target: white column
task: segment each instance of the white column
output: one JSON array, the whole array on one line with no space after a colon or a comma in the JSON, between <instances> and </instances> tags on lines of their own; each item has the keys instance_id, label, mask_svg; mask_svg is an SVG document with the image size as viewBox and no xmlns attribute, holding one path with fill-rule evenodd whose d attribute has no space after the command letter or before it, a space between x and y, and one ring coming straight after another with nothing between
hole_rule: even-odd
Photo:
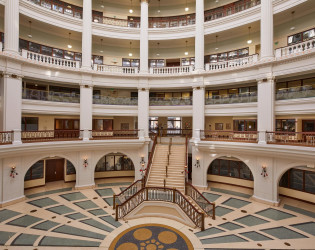
<instances>
[{"instance_id":1,"label":"white column","mask_svg":"<svg viewBox=\"0 0 315 250\"><path fill-rule=\"evenodd\" d=\"M148 55L149 51L148 44L148 1L146 0L141 0L141 21L140 40L140 73L148 73Z\"/></svg>"},{"instance_id":2,"label":"white column","mask_svg":"<svg viewBox=\"0 0 315 250\"><path fill-rule=\"evenodd\" d=\"M144 137L148 139L149 133L149 89L145 88L139 88L138 91L138 128L139 130L143 130Z\"/></svg>"},{"instance_id":3,"label":"white column","mask_svg":"<svg viewBox=\"0 0 315 250\"><path fill-rule=\"evenodd\" d=\"M263 144L266 143L265 132L268 131L274 131L275 127L275 115L274 111L275 99L275 83L273 78L266 78L268 79L258 80L258 112L257 116L258 124L257 128L260 134L259 139L259 143Z\"/></svg>"},{"instance_id":4,"label":"white column","mask_svg":"<svg viewBox=\"0 0 315 250\"><path fill-rule=\"evenodd\" d=\"M203 86L198 86L193 88L193 139L194 139L198 140L200 137L199 130L204 130L205 116L205 90Z\"/></svg>"},{"instance_id":5,"label":"white column","mask_svg":"<svg viewBox=\"0 0 315 250\"><path fill-rule=\"evenodd\" d=\"M93 100L93 86L89 85L85 85L83 83L80 87L80 130L83 130L83 140L89 140L89 130L92 130L92 124L93 112L92 108Z\"/></svg>"},{"instance_id":6,"label":"white column","mask_svg":"<svg viewBox=\"0 0 315 250\"><path fill-rule=\"evenodd\" d=\"M4 28L5 42L5 51L18 54L19 50L19 0L6 0L5 3L5 18L4 22L5 22Z\"/></svg>"},{"instance_id":7,"label":"white column","mask_svg":"<svg viewBox=\"0 0 315 250\"><path fill-rule=\"evenodd\" d=\"M195 70L197 71L204 70L204 0L196 0L196 21L195 40Z\"/></svg>"},{"instance_id":8,"label":"white column","mask_svg":"<svg viewBox=\"0 0 315 250\"><path fill-rule=\"evenodd\" d=\"M92 0L83 0L83 19L82 40L82 68L89 70L91 69L91 65L92 47Z\"/></svg>"},{"instance_id":9,"label":"white column","mask_svg":"<svg viewBox=\"0 0 315 250\"><path fill-rule=\"evenodd\" d=\"M273 40L273 9L272 0L264 0L262 1L261 2L261 35L260 33L261 39L261 59L271 59L274 57Z\"/></svg>"}]
</instances>

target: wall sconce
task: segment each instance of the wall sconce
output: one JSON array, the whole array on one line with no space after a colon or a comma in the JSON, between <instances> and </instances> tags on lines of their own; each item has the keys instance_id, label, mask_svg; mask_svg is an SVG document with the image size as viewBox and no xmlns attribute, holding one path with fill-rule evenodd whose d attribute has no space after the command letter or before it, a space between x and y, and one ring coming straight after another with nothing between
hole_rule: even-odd
<instances>
[{"instance_id":1,"label":"wall sconce","mask_svg":"<svg viewBox=\"0 0 315 250\"><path fill-rule=\"evenodd\" d=\"M199 159L196 159L196 162L194 166L198 168L200 167L200 163Z\"/></svg>"},{"instance_id":2,"label":"wall sconce","mask_svg":"<svg viewBox=\"0 0 315 250\"><path fill-rule=\"evenodd\" d=\"M266 165L262 165L262 170L261 175L264 177L268 176L267 170L267 166Z\"/></svg>"},{"instance_id":3,"label":"wall sconce","mask_svg":"<svg viewBox=\"0 0 315 250\"><path fill-rule=\"evenodd\" d=\"M83 161L83 166L86 167L88 166L88 162L86 157Z\"/></svg>"},{"instance_id":4,"label":"wall sconce","mask_svg":"<svg viewBox=\"0 0 315 250\"><path fill-rule=\"evenodd\" d=\"M10 176L11 178L15 178L16 175L18 175L17 171L16 173L16 168L14 165L12 168L11 166Z\"/></svg>"},{"instance_id":5,"label":"wall sconce","mask_svg":"<svg viewBox=\"0 0 315 250\"><path fill-rule=\"evenodd\" d=\"M145 164L145 162L144 157L142 155L140 163L143 168Z\"/></svg>"}]
</instances>

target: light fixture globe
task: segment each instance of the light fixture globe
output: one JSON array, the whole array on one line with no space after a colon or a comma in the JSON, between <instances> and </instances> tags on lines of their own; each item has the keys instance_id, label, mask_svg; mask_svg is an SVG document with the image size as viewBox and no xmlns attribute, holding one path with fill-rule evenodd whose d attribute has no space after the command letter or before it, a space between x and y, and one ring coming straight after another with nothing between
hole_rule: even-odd
<instances>
[{"instance_id":1,"label":"light fixture globe","mask_svg":"<svg viewBox=\"0 0 315 250\"><path fill-rule=\"evenodd\" d=\"M252 43L252 40L248 40L247 43L250 44Z\"/></svg>"},{"instance_id":2,"label":"light fixture globe","mask_svg":"<svg viewBox=\"0 0 315 250\"><path fill-rule=\"evenodd\" d=\"M131 13L133 13L133 9L129 9L129 13L133 14Z\"/></svg>"},{"instance_id":3,"label":"light fixture globe","mask_svg":"<svg viewBox=\"0 0 315 250\"><path fill-rule=\"evenodd\" d=\"M186 50L185 55L187 56L189 54Z\"/></svg>"},{"instance_id":4,"label":"light fixture globe","mask_svg":"<svg viewBox=\"0 0 315 250\"><path fill-rule=\"evenodd\" d=\"M189 8L187 7L185 7L185 11L188 12L189 10Z\"/></svg>"},{"instance_id":5,"label":"light fixture globe","mask_svg":"<svg viewBox=\"0 0 315 250\"><path fill-rule=\"evenodd\" d=\"M128 54L130 58L131 57L134 55L131 53Z\"/></svg>"}]
</instances>

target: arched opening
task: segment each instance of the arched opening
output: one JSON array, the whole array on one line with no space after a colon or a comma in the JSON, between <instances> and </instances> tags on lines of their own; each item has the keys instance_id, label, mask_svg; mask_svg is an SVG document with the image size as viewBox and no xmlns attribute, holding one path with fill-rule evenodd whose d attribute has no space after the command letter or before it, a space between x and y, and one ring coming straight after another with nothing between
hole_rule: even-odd
<instances>
[{"instance_id":1,"label":"arched opening","mask_svg":"<svg viewBox=\"0 0 315 250\"><path fill-rule=\"evenodd\" d=\"M233 157L221 157L212 161L209 166L207 173L207 178L208 182L213 183L232 185L253 189L254 184L253 180L253 175L249 167L244 162L237 158ZM249 193L252 194L252 191Z\"/></svg>"},{"instance_id":2,"label":"arched opening","mask_svg":"<svg viewBox=\"0 0 315 250\"><path fill-rule=\"evenodd\" d=\"M307 166L296 166L298 167L291 168L284 173L281 178L279 182L279 195L303 200L308 201L314 201L315 197L315 169L308 168Z\"/></svg>"},{"instance_id":3,"label":"arched opening","mask_svg":"<svg viewBox=\"0 0 315 250\"><path fill-rule=\"evenodd\" d=\"M54 190L66 188L71 188L75 186L76 176L76 170L73 164L69 160L62 158L55 157L53 158L48 158L42 159L38 161L31 166L26 173L24 177L24 189L26 195L36 192L37 193L43 191Z\"/></svg>"},{"instance_id":4,"label":"arched opening","mask_svg":"<svg viewBox=\"0 0 315 250\"><path fill-rule=\"evenodd\" d=\"M94 177L95 177L95 182L98 184L105 182L106 182L105 179L110 178L119 178L124 181L133 182L135 174L135 169L133 161L126 155L122 153L118 152L114 153L110 153L102 157L101 158L96 165Z\"/></svg>"}]
</instances>

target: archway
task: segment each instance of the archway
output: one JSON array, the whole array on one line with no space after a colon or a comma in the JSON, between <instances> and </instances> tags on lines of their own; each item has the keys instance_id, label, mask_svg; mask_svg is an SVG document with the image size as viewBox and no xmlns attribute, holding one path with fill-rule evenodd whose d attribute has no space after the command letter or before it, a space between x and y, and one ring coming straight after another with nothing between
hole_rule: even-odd
<instances>
[{"instance_id":1,"label":"archway","mask_svg":"<svg viewBox=\"0 0 315 250\"><path fill-rule=\"evenodd\" d=\"M94 175L95 181L98 185L99 184L107 181L104 179L111 178L121 178L129 182L133 182L135 175L135 167L133 161L126 154L118 152L113 153L113 152L105 155L100 158L95 167L95 171Z\"/></svg>"}]
</instances>

